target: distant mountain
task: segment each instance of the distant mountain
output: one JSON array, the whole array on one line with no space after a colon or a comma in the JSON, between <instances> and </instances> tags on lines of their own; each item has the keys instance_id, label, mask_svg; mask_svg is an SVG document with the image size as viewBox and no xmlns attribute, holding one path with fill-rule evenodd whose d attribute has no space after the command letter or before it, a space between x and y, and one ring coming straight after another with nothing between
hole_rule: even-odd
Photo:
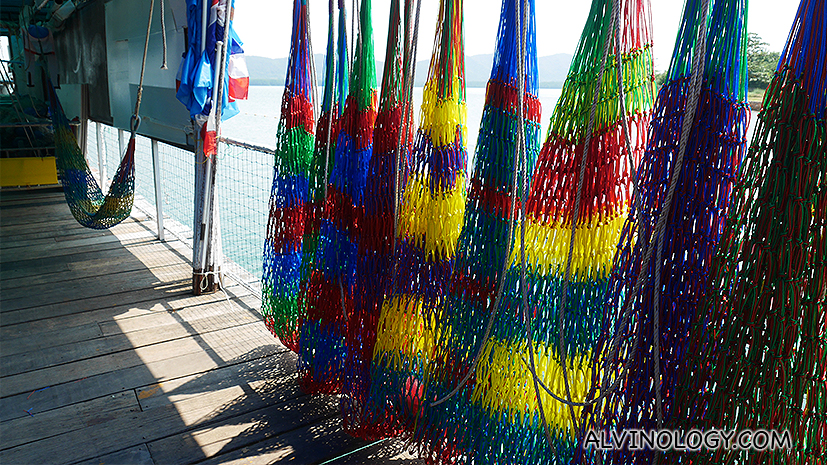
<instances>
[{"instance_id":1,"label":"distant mountain","mask_svg":"<svg viewBox=\"0 0 827 465\"><path fill-rule=\"evenodd\" d=\"M255 56L246 56L251 85L284 85L288 58L273 59ZM538 65L540 86L557 88L562 87L573 55L562 53L538 58ZM493 54L480 54L482 55L466 56L466 83L468 87L484 87L488 81L493 61ZM429 60L417 61L415 79L415 85L420 86L424 85L427 75ZM321 86L324 82L324 69L325 59L323 54L316 54L314 58L317 76L317 84ZM377 61L377 79L381 81L381 73L385 63Z\"/></svg>"}]
</instances>

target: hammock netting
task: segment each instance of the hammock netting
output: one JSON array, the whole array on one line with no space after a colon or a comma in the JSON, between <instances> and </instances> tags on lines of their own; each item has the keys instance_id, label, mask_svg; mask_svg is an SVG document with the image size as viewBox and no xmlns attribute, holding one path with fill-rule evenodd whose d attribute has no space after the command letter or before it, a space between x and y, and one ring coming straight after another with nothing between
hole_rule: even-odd
<instances>
[{"instance_id":1,"label":"hammock netting","mask_svg":"<svg viewBox=\"0 0 827 465\"><path fill-rule=\"evenodd\" d=\"M346 12L343 0L338 1L338 39L334 23L337 15L333 0L330 1L325 72L325 85L320 115L317 121L315 147L310 175L309 196L311 203L309 203L303 239L303 250L300 277L298 305L300 309L306 309L309 283L314 269L320 234L321 222L324 212L327 186L334 159L335 149L348 92L348 63L346 25ZM307 327L302 319L299 323L302 332L299 337L299 347L312 345L311 341L316 336L307 333Z\"/></svg>"},{"instance_id":2,"label":"hammock netting","mask_svg":"<svg viewBox=\"0 0 827 465\"><path fill-rule=\"evenodd\" d=\"M378 97L375 66L371 0L362 0L359 12L359 29L353 66L350 76L349 93L341 120L320 228L320 236L313 272L309 281L307 315L302 325L302 337L301 351L303 372L301 383L306 392L338 393L341 389L344 354L344 343L348 322L348 315L352 313L354 295L357 231L364 215L366 177L373 149L373 131L377 113Z\"/></svg>"},{"instance_id":3,"label":"hammock netting","mask_svg":"<svg viewBox=\"0 0 827 465\"><path fill-rule=\"evenodd\" d=\"M605 42L612 37L611 0L595 0L572 62L571 68L550 122L549 132L534 169L525 212L525 248L529 322L524 321L520 287L521 247L518 239L511 248L503 300L496 312L492 335L484 343L482 355L475 369L475 380L470 396L470 420L479 433L472 435L475 462L544 463L566 463L573 455L576 439L571 417L579 414L579 409L570 409L540 390L544 417L549 430L547 442L530 364L533 357L539 379L555 393L565 393L561 359L565 362L572 401L583 401L589 386L591 352L600 333L600 309L621 228L628 212L631 195L631 173L621 123L624 117L630 124L631 157L638 161L645 146L645 138L653 104L653 71L648 0L620 1L619 21L622 28L618 51L610 41L604 72L599 80ZM567 300L562 328L565 354L559 354L558 301L564 285L580 165L586 163L571 268L571 282L567 289ZM618 57L622 68L626 113L622 114L617 83ZM587 134L591 141L585 158L583 153ZM594 104L594 118L589 125Z\"/></svg>"},{"instance_id":4,"label":"hammock netting","mask_svg":"<svg viewBox=\"0 0 827 465\"><path fill-rule=\"evenodd\" d=\"M424 90L419 127L412 149L410 166L401 200L390 287L381 309L371 367L372 382L366 410L386 424L385 428L411 430L422 399L423 377L434 346L433 322L437 311L448 288L464 214L467 153L465 146L466 136L466 98L465 91L462 0L441 0L436 30L435 45Z\"/></svg>"},{"instance_id":5,"label":"hammock netting","mask_svg":"<svg viewBox=\"0 0 827 465\"><path fill-rule=\"evenodd\" d=\"M300 282L303 253L303 242L309 205L309 182L314 153L314 102L315 86L310 39L307 0L295 0L293 7L293 25L290 54L279 123L276 136L276 151L274 159L274 174L270 200L263 257L262 298L262 311L266 326L289 349L298 352L299 334L299 325L305 315L305 307L299 306Z\"/></svg>"},{"instance_id":6,"label":"hammock netting","mask_svg":"<svg viewBox=\"0 0 827 465\"><path fill-rule=\"evenodd\" d=\"M678 379L672 427L684 428L757 429L788 430L791 435L793 448L762 452L724 449L693 454L693 464L827 464L827 313L825 309L827 286L827 164L825 114L827 99L825 48L827 41L827 18L824 1L802 0L776 73L766 93L754 136L741 168L740 177L733 190L730 210L713 263L707 296L691 324L685 367Z\"/></svg>"},{"instance_id":7,"label":"hammock netting","mask_svg":"<svg viewBox=\"0 0 827 465\"><path fill-rule=\"evenodd\" d=\"M105 197L92 174L55 92L50 83L50 101L51 115L54 129L55 153L55 161L58 178L63 188L65 198L75 220L84 227L101 230L111 228L130 216L134 198L134 167L135 133L131 134L126 150Z\"/></svg>"},{"instance_id":8,"label":"hammock netting","mask_svg":"<svg viewBox=\"0 0 827 465\"><path fill-rule=\"evenodd\" d=\"M442 310L436 322L437 342L432 364L426 376L425 398L429 401L446 396L473 367L473 362L490 313L510 250L509 225L512 221L512 207L519 208L519 199L513 197L513 189L522 181L514 166L517 159L519 125L523 125L529 172L537 158L541 146L540 121L541 109L538 97L538 81L534 0L527 1L526 25L521 27L524 0L504 0L502 4L496 52L487 88L472 176L469 185L464 216L464 226L459 238L454 266ZM438 406L423 405L414 436L421 447L420 454L427 456L431 462L455 463L459 456L474 457L487 455L497 438L488 434L469 401L473 385L468 384L460 393ZM524 54L518 49L525 27L526 46ZM520 115L520 79L523 79L523 111ZM521 59L523 76L519 69Z\"/></svg>"},{"instance_id":9,"label":"hammock netting","mask_svg":"<svg viewBox=\"0 0 827 465\"><path fill-rule=\"evenodd\" d=\"M733 184L746 148L746 134L749 111L746 101L747 83L746 56L746 0L715 0L711 12L703 9L702 0L688 0L665 84L660 88L649 133L647 148L636 175L638 190L620 239L606 297L605 333L620 339L619 353L613 353L609 338L603 338L595 351L595 365L605 367L595 372L592 386L595 392L602 387L598 378L621 363L629 369L618 393L599 406L597 418L591 426L617 430L658 428L657 402L661 403L661 418L668 420L673 410L675 378L688 349L688 326L705 294L714 252L722 232ZM689 82L692 69L693 54L701 53L704 64L703 79L680 173L674 172L690 90ZM630 451L625 449L608 452L603 459L606 464L653 463L653 451ZM653 247L660 248L645 264L646 249L658 236L654 231L658 216L668 215L662 237ZM708 23L706 49L699 50L698 31L703 20ZM678 177L670 209L664 202L673 175ZM628 311L627 327L620 327L621 316ZM639 279L644 283L637 294L633 292ZM639 345L634 353L631 348L636 337ZM659 350L655 349L655 338L659 338Z\"/></svg>"},{"instance_id":10,"label":"hammock netting","mask_svg":"<svg viewBox=\"0 0 827 465\"><path fill-rule=\"evenodd\" d=\"M325 66L325 84L320 114L316 124L316 133L315 146L309 176L309 201L306 208L305 228L302 241L302 253L298 303L298 308L306 308L307 287L313 268L319 238L320 222L324 207L325 190L332 164L334 147L338 135L339 119L345 105L340 86L344 85L345 96L347 83L346 72L336 65L337 61L346 69L347 59L345 36L341 35L337 55L335 27L336 11L333 0L330 0L328 31ZM345 23L344 10L340 9L340 23Z\"/></svg>"},{"instance_id":11,"label":"hammock netting","mask_svg":"<svg viewBox=\"0 0 827 465\"><path fill-rule=\"evenodd\" d=\"M399 0L391 0L389 30L380 101L374 131L374 150L368 166L364 198L364 214L361 218L357 232L356 269L353 309L347 320L346 353L343 369L342 410L345 430L358 437L371 438L391 436L399 432L388 428L381 418L373 418L365 408L371 381L370 369L376 337L376 330L382 304L392 271L393 246L394 242L395 188L398 165L400 178L406 174L406 155L412 139L410 116L410 99L405 97L403 81L402 19ZM411 13L413 2L406 1L407 12ZM406 17L406 25L410 27L410 13Z\"/></svg>"}]
</instances>

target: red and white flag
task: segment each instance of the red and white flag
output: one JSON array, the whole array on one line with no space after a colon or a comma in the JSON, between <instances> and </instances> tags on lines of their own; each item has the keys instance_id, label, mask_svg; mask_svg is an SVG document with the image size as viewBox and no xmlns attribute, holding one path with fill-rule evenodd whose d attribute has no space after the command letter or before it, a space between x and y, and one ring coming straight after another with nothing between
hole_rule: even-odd
<instances>
[{"instance_id":1,"label":"red and white flag","mask_svg":"<svg viewBox=\"0 0 827 465\"><path fill-rule=\"evenodd\" d=\"M202 127L201 134L204 146L204 154L207 159L217 154L217 137L215 119L215 112L211 111L206 121Z\"/></svg>"},{"instance_id":2,"label":"red and white flag","mask_svg":"<svg viewBox=\"0 0 827 465\"><path fill-rule=\"evenodd\" d=\"M246 100L248 96L249 84L249 74L246 63L246 59L242 53L230 54L227 70L229 80L228 84L229 86L228 97L230 102L237 100Z\"/></svg>"}]
</instances>

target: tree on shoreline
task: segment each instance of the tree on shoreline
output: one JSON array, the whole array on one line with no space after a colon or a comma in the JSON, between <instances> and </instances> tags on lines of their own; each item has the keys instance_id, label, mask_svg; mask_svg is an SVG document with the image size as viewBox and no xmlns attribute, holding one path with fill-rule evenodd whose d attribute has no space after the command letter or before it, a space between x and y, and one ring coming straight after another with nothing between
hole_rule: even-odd
<instances>
[{"instance_id":1,"label":"tree on shoreline","mask_svg":"<svg viewBox=\"0 0 827 465\"><path fill-rule=\"evenodd\" d=\"M770 82L776 70L780 57L780 52L772 52L768 50L768 45L757 33L748 33L747 53L748 69L748 83L750 90L759 88L766 89Z\"/></svg>"}]
</instances>

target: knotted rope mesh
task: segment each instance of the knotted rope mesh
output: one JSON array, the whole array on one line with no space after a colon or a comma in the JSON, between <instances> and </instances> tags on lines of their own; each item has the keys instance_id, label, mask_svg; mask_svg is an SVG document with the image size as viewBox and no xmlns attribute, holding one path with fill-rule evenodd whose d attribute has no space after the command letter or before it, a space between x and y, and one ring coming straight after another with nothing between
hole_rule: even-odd
<instances>
[{"instance_id":1,"label":"knotted rope mesh","mask_svg":"<svg viewBox=\"0 0 827 465\"><path fill-rule=\"evenodd\" d=\"M691 323L685 367L678 379L672 426L681 428L760 429L789 430L794 448L763 452L720 449L712 453L703 451L693 458L693 464L818 464L827 461L827 315L824 308L827 289L827 168L825 113L827 98L825 48L827 41L827 19L824 1L802 0L776 73L766 93L756 129L732 195L729 214L713 263L707 296Z\"/></svg>"},{"instance_id":2,"label":"knotted rope mesh","mask_svg":"<svg viewBox=\"0 0 827 465\"><path fill-rule=\"evenodd\" d=\"M291 350L299 352L299 326L305 315L305 308L299 305L300 284L303 254L303 243L309 203L309 181L314 152L314 101L315 87L312 51L310 43L309 20L306 0L293 0L293 27L289 60L280 118L276 136L276 151L274 159L274 171L263 255L262 310L266 326Z\"/></svg>"},{"instance_id":3,"label":"knotted rope mesh","mask_svg":"<svg viewBox=\"0 0 827 465\"><path fill-rule=\"evenodd\" d=\"M324 208L328 180L334 158L335 144L338 137L341 117L347 93L347 51L346 36L340 33L337 47L337 36L334 24L337 15L334 0L330 0L328 28L328 38L325 63L325 84L320 114L316 124L316 133L315 146L309 176L309 201L306 205L305 227L302 242L302 255L298 302L298 308L306 309L308 286L314 266L319 240L320 226ZM339 2L339 25L345 25L343 2ZM299 336L299 347L304 340L313 335L303 334Z\"/></svg>"},{"instance_id":4,"label":"knotted rope mesh","mask_svg":"<svg viewBox=\"0 0 827 465\"><path fill-rule=\"evenodd\" d=\"M403 32L410 31L410 17L412 2L406 1L406 31L402 30L402 14L399 0L392 0L391 5L388 39L379 108L374 129L374 150L368 166L364 198L364 212L357 231L356 270L353 310L348 319L344 367L342 409L345 428L350 434L366 438L386 437L397 433L365 407L371 384L371 361L373 356L378 321L383 300L390 287L394 238L394 191L398 165L403 176L406 172L406 156L412 140L411 122L409 118L410 102L404 92L403 57Z\"/></svg>"},{"instance_id":5,"label":"knotted rope mesh","mask_svg":"<svg viewBox=\"0 0 827 465\"><path fill-rule=\"evenodd\" d=\"M575 440L572 413L579 416L579 410L556 401L543 391L540 396L552 444L547 445L530 366L533 362L541 382L560 397L567 398L561 361L564 357L571 400L582 403L590 382L590 355L600 333L599 313L621 227L628 211L631 194L631 173L621 121L625 117L630 124L631 158L639 159L645 145L645 137L653 103L653 79L648 4L646 0L622 1L618 13L622 30L617 51L612 40L612 1L594 1L560 98L552 116L549 133L534 169L525 212L525 255L527 267L526 285L529 298L527 309L533 320L524 323L520 288L521 248L518 244L512 247L502 305L498 308L491 338L483 342L484 349L476 370L476 381L470 399L479 431L497 432L475 436L476 461L523 463L566 463L573 456ZM571 265L570 284L566 276L579 174L582 162L585 166ZM625 115L621 110L618 83L618 61L622 67ZM562 328L557 324L560 300L564 287L567 293ZM561 330L565 357L558 351ZM603 67L604 45L608 47L609 57ZM530 325L531 339L526 338L525 324ZM586 139L589 149L584 158Z\"/></svg>"},{"instance_id":6,"label":"knotted rope mesh","mask_svg":"<svg viewBox=\"0 0 827 465\"><path fill-rule=\"evenodd\" d=\"M130 216L134 198L134 169L135 132L131 134L127 147L111 183L106 195L102 193L101 189L91 172L56 94L50 83L50 108L54 131L55 153L55 162L58 178L63 188L64 196L75 220L84 227L101 230L111 228Z\"/></svg>"},{"instance_id":7,"label":"knotted rope mesh","mask_svg":"<svg viewBox=\"0 0 827 465\"><path fill-rule=\"evenodd\" d=\"M716 0L711 12L702 0L687 0L666 83L660 89L649 133L648 146L636 174L638 190L620 239L606 298L605 334L595 351L597 366L604 368L595 372L592 393L601 388L598 377L622 365L629 371L620 391L594 407L600 414L589 425L610 429L657 429L673 414L675 380L689 347L687 328L705 294L714 252L722 231L733 183L746 147L746 133L749 111L746 101L746 0ZM691 74L703 71L691 68L696 53L704 60L703 81L694 115L687 116ZM604 463L652 463L653 451L632 451L613 450L604 456ZM675 169L684 118L693 117L680 172ZM670 208L664 204L670 182L677 175L677 182ZM647 263L644 252L653 240L660 251ZM668 215L662 237L658 237L655 225L660 215ZM702 22L708 22L706 47L697 41ZM620 338L620 353L613 352L612 338ZM636 295L634 290L639 279L645 279ZM628 307L627 327L620 327ZM636 339L638 350L632 353L632 341Z\"/></svg>"},{"instance_id":8,"label":"knotted rope mesh","mask_svg":"<svg viewBox=\"0 0 827 465\"><path fill-rule=\"evenodd\" d=\"M520 139L522 124L529 171L540 151L540 103L538 99L538 81L534 0L504 0L502 4L494 62L487 88L476 152L473 174L470 180L462 230L457 247L455 262L444 303L436 321L437 342L433 362L426 376L426 398L428 402L448 396L475 366L477 354L491 314L491 305L502 292L501 284L514 236L513 215L518 208ZM439 405L423 405L415 433L423 454L433 462L451 463L472 457L485 457L498 447L498 436L490 434L469 398L475 384L459 385L460 391ZM521 51L524 31L526 40L525 52ZM523 4L528 7L523 16Z\"/></svg>"},{"instance_id":9,"label":"knotted rope mesh","mask_svg":"<svg viewBox=\"0 0 827 465\"><path fill-rule=\"evenodd\" d=\"M462 0L441 0L437 24L434 52L432 56L421 109L421 123L413 146L410 166L401 203L389 294L382 305L372 363L372 380L368 406L375 418L383 419L389 429L412 428L422 400L422 381L435 343L434 318L448 288L465 207L466 153L466 119Z\"/></svg>"},{"instance_id":10,"label":"knotted rope mesh","mask_svg":"<svg viewBox=\"0 0 827 465\"><path fill-rule=\"evenodd\" d=\"M324 210L320 224L320 236L314 269L309 282L307 316L302 328L303 342L301 349L303 368L302 385L306 392L334 393L341 391L346 333L353 307L356 266L357 235L365 214L365 187L369 164L373 151L373 133L377 112L378 97L375 66L371 0L362 0L359 12L359 28L353 65L350 76L349 92L342 117L326 194Z\"/></svg>"}]
</instances>

